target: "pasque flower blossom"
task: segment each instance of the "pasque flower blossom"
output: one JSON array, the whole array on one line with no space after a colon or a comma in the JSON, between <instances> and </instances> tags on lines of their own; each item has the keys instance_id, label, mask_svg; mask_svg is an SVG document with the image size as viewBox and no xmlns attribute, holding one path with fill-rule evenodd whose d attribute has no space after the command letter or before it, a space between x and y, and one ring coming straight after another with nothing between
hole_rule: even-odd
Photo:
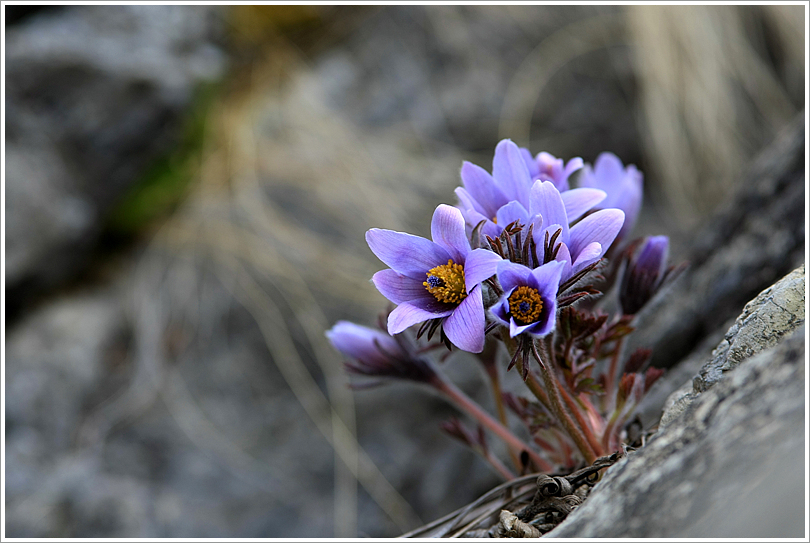
<instances>
[{"instance_id":1,"label":"pasque flower blossom","mask_svg":"<svg viewBox=\"0 0 810 543\"><path fill-rule=\"evenodd\" d=\"M504 295L500 299L491 309L492 315L499 321L509 326L510 336L514 337L524 332L537 336L545 336L553 330L556 322L557 294L564 265L562 262L552 261L533 269L507 261L501 261L497 267L497 278L504 291Z\"/></svg>"},{"instance_id":2,"label":"pasque flower blossom","mask_svg":"<svg viewBox=\"0 0 810 543\"><path fill-rule=\"evenodd\" d=\"M606 197L604 191L587 188L568 190L568 176L581 166L581 159L571 159L565 167L562 159L557 159L547 153L538 153L537 160L533 159L526 149L519 148L512 140L505 139L498 144L494 155L492 176L483 168L464 161L461 171L462 186L456 189L460 208L468 226L473 227L483 221L482 233L494 238L500 234L504 227L516 220L525 225L529 224L534 216L530 209L531 191L536 182L551 181L561 192L568 219L572 221L577 219Z\"/></svg>"},{"instance_id":3,"label":"pasque flower blossom","mask_svg":"<svg viewBox=\"0 0 810 543\"><path fill-rule=\"evenodd\" d=\"M603 208L618 208L625 212L625 222L619 234L619 238L624 238L633 228L641 206L643 194L643 174L633 165L629 165L625 168L621 160L615 155L605 151L598 156L593 166L585 165L579 183L581 187L600 189L604 191L607 195L599 206Z\"/></svg>"},{"instance_id":4,"label":"pasque flower blossom","mask_svg":"<svg viewBox=\"0 0 810 543\"><path fill-rule=\"evenodd\" d=\"M366 240L373 253L390 268L376 273L372 279L378 290L388 299L398 305L388 316L388 330L390 334L398 334L412 325L431 319L444 319L442 325L446 337L460 349L472 352L481 352L484 344L485 316L480 283L494 275L501 257L485 249L472 250L466 233L464 217L457 208L442 204L435 210L431 225L432 241L405 233L380 229L370 229L366 235Z\"/></svg>"},{"instance_id":5,"label":"pasque flower blossom","mask_svg":"<svg viewBox=\"0 0 810 543\"><path fill-rule=\"evenodd\" d=\"M583 167L583 161L580 157L576 157L569 160L567 165L563 159L555 157L549 153L545 152L538 153L536 157L532 157L529 151L524 148L520 148L521 153L527 165L532 180L552 181L561 193L570 189L568 179L573 173Z\"/></svg>"},{"instance_id":6,"label":"pasque flower blossom","mask_svg":"<svg viewBox=\"0 0 810 543\"><path fill-rule=\"evenodd\" d=\"M590 209L604 197L604 192L592 189L577 189L582 192L566 205L562 195L576 192L560 193L553 183L537 181L531 189L530 208L532 214L541 218L540 229L536 224L533 233L537 247L544 247L547 233L550 240L558 229L560 232L555 241L560 244L554 259L564 263L561 279L565 280L585 267L597 261L607 250L619 232L625 219L625 213L618 209L603 209L590 214L569 228L569 223ZM573 215L568 214L571 209Z\"/></svg>"},{"instance_id":7,"label":"pasque flower blossom","mask_svg":"<svg viewBox=\"0 0 810 543\"><path fill-rule=\"evenodd\" d=\"M404 379L430 386L476 422L478 434L468 432L459 420L444 428L480 453L506 480L532 469L547 472L576 467L579 462L595 463L600 456L618 450L628 437L626 423L661 370L646 367L652 352L642 348L625 357L625 337L633 331L637 313L680 268L667 267L668 238L661 236L619 244L633 226L641 204L643 176L633 165L625 167L615 155L602 152L593 167L585 165L578 188L570 189L569 178L584 165L580 157L566 161L543 151L535 156L506 138L495 149L491 172L468 162L462 164L457 206L439 205L433 213L430 239L390 230L370 229L365 238L372 252L389 267L371 277L375 287L397 306L387 314L387 322L374 329L342 321L326 333L333 345L350 359L344 364L349 373L366 377ZM435 349L454 347L478 354L491 386L498 419L470 399L434 365ZM529 392L534 396L538 410L532 415L505 393L499 375L502 343L511 359L505 370L517 367ZM485 431L500 438L507 446L515 469L508 468L486 447ZM511 432L505 409L513 407L532 438L528 444ZM611 317L600 304L601 294L617 286L621 312ZM606 255L614 263L596 272L596 263ZM421 323L415 338L404 330ZM440 330L438 342L432 336Z\"/></svg>"}]
</instances>

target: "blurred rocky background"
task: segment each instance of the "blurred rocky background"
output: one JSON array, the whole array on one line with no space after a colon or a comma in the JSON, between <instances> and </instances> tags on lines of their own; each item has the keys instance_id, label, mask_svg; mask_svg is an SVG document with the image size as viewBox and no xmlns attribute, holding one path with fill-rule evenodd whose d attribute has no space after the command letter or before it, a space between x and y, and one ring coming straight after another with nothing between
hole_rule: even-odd
<instances>
[{"instance_id":1,"label":"blurred rocky background","mask_svg":"<svg viewBox=\"0 0 810 543\"><path fill-rule=\"evenodd\" d=\"M452 202L462 159L489 168L495 143L506 136L531 149L592 162L601 151L612 151L645 172L645 207L635 233L671 235L674 259L694 263L675 290L678 308L651 319L643 337L675 354L657 363L672 367L692 351L711 349L748 300L804 261L803 103L805 90L804 15L802 6L230 6L6 6L5 397L6 535L10 537L267 537L394 536L462 506L498 483L497 473L437 429L454 411L423 390L399 385L353 392L323 332L340 318L371 324L386 302L368 280L382 266L366 247L362 234L373 226L426 234L434 205ZM488 405L478 366L456 354L442 366L464 389ZM666 340L674 321L696 323L679 327L675 349Z\"/></svg>"}]
</instances>

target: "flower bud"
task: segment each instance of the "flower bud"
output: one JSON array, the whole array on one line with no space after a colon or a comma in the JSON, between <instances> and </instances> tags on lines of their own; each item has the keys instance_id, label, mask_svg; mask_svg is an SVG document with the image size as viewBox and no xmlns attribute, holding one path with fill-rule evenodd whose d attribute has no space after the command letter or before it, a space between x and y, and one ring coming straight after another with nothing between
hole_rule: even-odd
<instances>
[{"instance_id":1,"label":"flower bud","mask_svg":"<svg viewBox=\"0 0 810 543\"><path fill-rule=\"evenodd\" d=\"M385 332L345 321L339 321L325 334L335 348L353 361L345 364L346 370L350 373L374 377L398 378L423 382L431 382L436 376L435 371L427 361L414 355L399 341Z\"/></svg>"},{"instance_id":2,"label":"flower bud","mask_svg":"<svg viewBox=\"0 0 810 543\"><path fill-rule=\"evenodd\" d=\"M623 314L632 315L638 313L642 308L656 293L661 286L668 273L667 266L669 239L665 236L654 236L648 238L637 256L631 259L624 274L619 296Z\"/></svg>"}]
</instances>

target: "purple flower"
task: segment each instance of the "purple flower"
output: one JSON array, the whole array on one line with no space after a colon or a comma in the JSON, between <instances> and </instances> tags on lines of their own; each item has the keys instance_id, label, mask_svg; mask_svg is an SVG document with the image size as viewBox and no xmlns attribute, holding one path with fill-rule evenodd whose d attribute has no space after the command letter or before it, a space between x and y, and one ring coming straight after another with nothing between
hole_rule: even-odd
<instances>
[{"instance_id":1,"label":"purple flower","mask_svg":"<svg viewBox=\"0 0 810 543\"><path fill-rule=\"evenodd\" d=\"M560 183L567 189L568 176L581 166L581 159L572 159L564 168L562 159L556 159L547 153L540 153L536 163L526 150L520 148L510 140L505 139L498 144L495 151L492 176L482 168L465 161L461 170L462 187L456 189L461 211L467 225L471 228L484 221L481 233L494 238L499 236L505 226L517 220L524 225L530 224L534 218L529 211L532 189L538 178L545 181L548 176L555 184ZM562 197L569 219L574 221L604 198L604 192L591 189L576 189L564 191ZM534 164L537 175L534 179L525 156Z\"/></svg>"},{"instance_id":2,"label":"purple flower","mask_svg":"<svg viewBox=\"0 0 810 543\"><path fill-rule=\"evenodd\" d=\"M388 299L398 305L388 316L388 330L390 334L398 334L412 325L431 319L443 318L443 329L448 339L459 348L471 352L481 352L484 344L485 316L480 283L493 275L501 258L493 252L482 249L472 250L466 234L464 218L458 209L444 204L435 209L431 225L432 241L405 233L373 228L366 233L366 240L373 253L391 268L376 273L372 279L378 290Z\"/></svg>"},{"instance_id":3,"label":"purple flower","mask_svg":"<svg viewBox=\"0 0 810 543\"><path fill-rule=\"evenodd\" d=\"M619 296L623 313L629 315L636 314L655 294L661 286L668 274L667 265L669 245L668 236L654 236L648 238L636 257L631 260L624 274Z\"/></svg>"},{"instance_id":4,"label":"purple flower","mask_svg":"<svg viewBox=\"0 0 810 543\"><path fill-rule=\"evenodd\" d=\"M572 158L566 165L563 159L555 157L549 153L545 152L540 152L534 159L526 148L521 148L520 150L529 170L532 180L550 181L562 192L569 190L568 178L576 171L583 167L583 160L578 157Z\"/></svg>"},{"instance_id":5,"label":"purple flower","mask_svg":"<svg viewBox=\"0 0 810 543\"><path fill-rule=\"evenodd\" d=\"M510 336L514 337L524 332L538 336L545 336L553 330L556 322L557 294L564 266L562 262L552 261L533 269L507 261L501 261L497 267L497 276L504 293L502 297L491 309L492 315L499 321L509 326Z\"/></svg>"},{"instance_id":6,"label":"purple flower","mask_svg":"<svg viewBox=\"0 0 810 543\"><path fill-rule=\"evenodd\" d=\"M501 208L511 203L512 213L516 212L521 216L525 216L532 180L529 171L518 146L510 140L504 139L496 146L493 162L492 176L483 168L464 161L461 171L462 186L456 189L463 215L469 225L473 227L483 220L485 224L481 232L492 237L497 237L507 223L502 222L508 218L497 214Z\"/></svg>"},{"instance_id":7,"label":"purple flower","mask_svg":"<svg viewBox=\"0 0 810 543\"><path fill-rule=\"evenodd\" d=\"M641 206L643 194L643 174L633 165L629 165L625 168L621 160L615 155L605 151L598 156L593 167L586 164L579 182L581 187L594 188L604 190L607 196L601 203L600 208L618 208L625 212L626 219L618 237L623 238L632 230L638 215Z\"/></svg>"},{"instance_id":8,"label":"purple flower","mask_svg":"<svg viewBox=\"0 0 810 543\"><path fill-rule=\"evenodd\" d=\"M567 279L585 267L597 261L607 250L622 227L625 216L624 212L618 209L603 209L590 214L569 228L569 223L579 217L604 198L604 192L594 189L576 189L561 194L551 181L543 182L539 181L532 187L530 203L530 213L534 216L539 216L535 223L533 233L539 256L545 245L547 233L550 240L556 231L561 230L555 243L561 243L554 259L564 263L562 279ZM569 199L565 201L564 195L569 195Z\"/></svg>"},{"instance_id":9,"label":"purple flower","mask_svg":"<svg viewBox=\"0 0 810 543\"><path fill-rule=\"evenodd\" d=\"M380 330L370 328L345 321L339 321L325 334L336 349L356 362L345 364L347 372L369 376L399 378L429 383L435 376L435 370L425 361L408 353L397 340Z\"/></svg>"}]
</instances>

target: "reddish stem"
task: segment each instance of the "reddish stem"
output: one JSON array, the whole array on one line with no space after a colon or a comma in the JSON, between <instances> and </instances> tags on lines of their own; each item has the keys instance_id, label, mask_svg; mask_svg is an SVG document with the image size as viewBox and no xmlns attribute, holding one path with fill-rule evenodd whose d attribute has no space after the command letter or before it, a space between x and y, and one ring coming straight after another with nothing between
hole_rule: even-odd
<instances>
[{"instance_id":1,"label":"reddish stem","mask_svg":"<svg viewBox=\"0 0 810 543\"><path fill-rule=\"evenodd\" d=\"M500 422L504 427L508 427L506 414L497 366L495 363L485 364L485 368L491 383L496 408ZM510 447L508 451L513 464L518 471L523 468L518 455L514 449Z\"/></svg>"},{"instance_id":2,"label":"reddish stem","mask_svg":"<svg viewBox=\"0 0 810 543\"><path fill-rule=\"evenodd\" d=\"M614 408L615 404L615 391L619 361L624 342L624 337L618 339L613 355L611 358L608 370L606 382L606 390L605 399L609 402L608 411Z\"/></svg>"},{"instance_id":3,"label":"reddish stem","mask_svg":"<svg viewBox=\"0 0 810 543\"><path fill-rule=\"evenodd\" d=\"M560 387L560 391L564 400L574 415L575 418L590 446L597 456L603 456L603 451L601 445L595 436L587 421L583 417L579 407L565 389L564 387Z\"/></svg>"},{"instance_id":4,"label":"reddish stem","mask_svg":"<svg viewBox=\"0 0 810 543\"><path fill-rule=\"evenodd\" d=\"M510 471L500 460L492 455L489 451L486 451L481 454L487 462L506 480L508 481L516 478L515 474Z\"/></svg>"},{"instance_id":5,"label":"reddish stem","mask_svg":"<svg viewBox=\"0 0 810 543\"><path fill-rule=\"evenodd\" d=\"M437 389L443 393L462 410L466 412L499 437L518 453L526 452L539 470L547 472L553 471L553 466L541 457L507 428L488 414L478 405L453 384L438 377L434 382Z\"/></svg>"}]
</instances>

